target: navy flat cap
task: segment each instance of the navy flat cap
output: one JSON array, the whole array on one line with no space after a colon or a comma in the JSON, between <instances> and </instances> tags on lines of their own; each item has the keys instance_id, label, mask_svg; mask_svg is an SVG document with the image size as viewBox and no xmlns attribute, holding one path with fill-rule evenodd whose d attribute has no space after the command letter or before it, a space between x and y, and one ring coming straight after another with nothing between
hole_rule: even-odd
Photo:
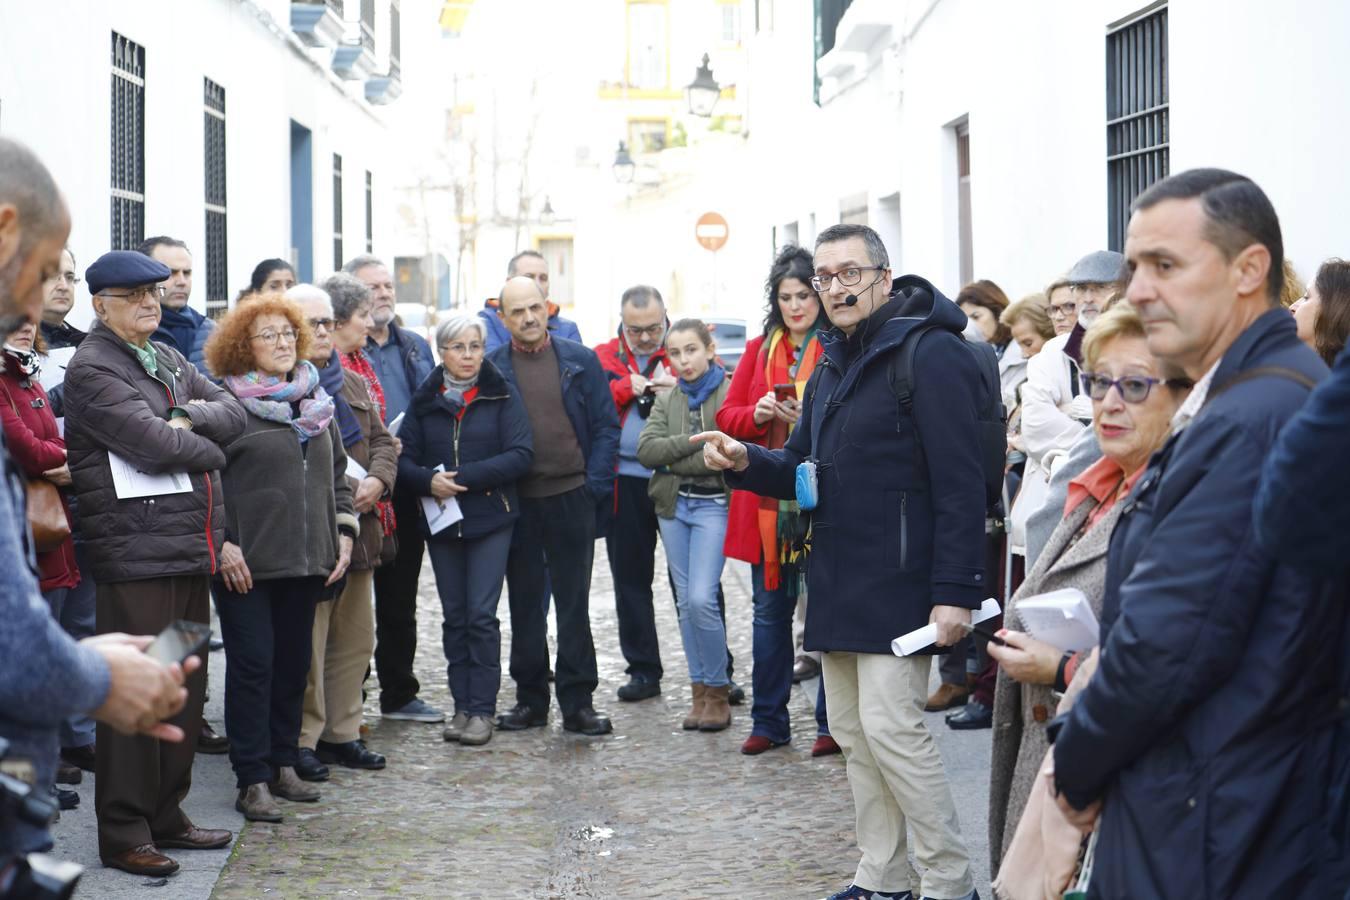
<instances>
[{"instance_id":1,"label":"navy flat cap","mask_svg":"<svg viewBox=\"0 0 1350 900\"><path fill-rule=\"evenodd\" d=\"M86 269L85 278L90 294L97 294L107 288L132 288L162 282L170 277L171 271L167 266L139 252L119 250L103 254Z\"/></svg>"},{"instance_id":2,"label":"navy flat cap","mask_svg":"<svg viewBox=\"0 0 1350 900\"><path fill-rule=\"evenodd\" d=\"M1074 265L1064 280L1064 284L1106 284L1116 282L1120 276L1125 260L1122 254L1112 251L1094 251L1081 259Z\"/></svg>"}]
</instances>

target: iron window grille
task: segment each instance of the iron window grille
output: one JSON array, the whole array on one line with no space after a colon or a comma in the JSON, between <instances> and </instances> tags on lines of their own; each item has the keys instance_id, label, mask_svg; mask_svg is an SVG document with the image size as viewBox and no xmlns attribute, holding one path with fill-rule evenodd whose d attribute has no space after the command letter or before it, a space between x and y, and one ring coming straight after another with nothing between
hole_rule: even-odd
<instances>
[{"instance_id":1,"label":"iron window grille","mask_svg":"<svg viewBox=\"0 0 1350 900\"><path fill-rule=\"evenodd\" d=\"M206 243L206 313L215 319L228 309L227 192L226 175L226 97L224 88L208 78L204 78L205 225Z\"/></svg>"},{"instance_id":2,"label":"iron window grille","mask_svg":"<svg viewBox=\"0 0 1350 900\"><path fill-rule=\"evenodd\" d=\"M145 170L144 116L145 112L145 51L142 46L113 31L111 37L111 126L110 158L111 176L110 247L121 250L136 248L144 238Z\"/></svg>"},{"instance_id":3,"label":"iron window grille","mask_svg":"<svg viewBox=\"0 0 1350 900\"><path fill-rule=\"evenodd\" d=\"M373 54L375 49L374 31L375 27L375 0L361 0L360 13L360 43L365 50Z\"/></svg>"},{"instance_id":4,"label":"iron window grille","mask_svg":"<svg viewBox=\"0 0 1350 900\"><path fill-rule=\"evenodd\" d=\"M333 228L334 270L341 269L344 259L343 236L343 202L342 197L343 187L342 158L339 154L333 153Z\"/></svg>"},{"instance_id":5,"label":"iron window grille","mask_svg":"<svg viewBox=\"0 0 1350 900\"><path fill-rule=\"evenodd\" d=\"M1110 249L1122 251L1133 201L1152 184L1168 175L1170 166L1170 146L1167 6L1155 5L1108 32L1106 45L1107 105L1107 164Z\"/></svg>"},{"instance_id":6,"label":"iron window grille","mask_svg":"<svg viewBox=\"0 0 1350 900\"><path fill-rule=\"evenodd\" d=\"M815 0L814 11L815 62L834 48L839 23L853 0ZM814 78L813 99L818 106L820 100L820 92L821 80L814 64L813 66Z\"/></svg>"},{"instance_id":7,"label":"iron window grille","mask_svg":"<svg viewBox=\"0 0 1350 900\"><path fill-rule=\"evenodd\" d=\"M396 2L391 4L390 11L390 56L389 75L394 78L401 78L401 12L399 4Z\"/></svg>"}]
</instances>

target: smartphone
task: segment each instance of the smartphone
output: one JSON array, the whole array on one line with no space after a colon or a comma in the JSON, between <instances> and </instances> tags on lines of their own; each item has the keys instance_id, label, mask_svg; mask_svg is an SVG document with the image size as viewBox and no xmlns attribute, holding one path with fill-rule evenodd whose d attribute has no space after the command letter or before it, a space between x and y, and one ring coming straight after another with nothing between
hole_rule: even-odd
<instances>
[{"instance_id":1,"label":"smartphone","mask_svg":"<svg viewBox=\"0 0 1350 900\"><path fill-rule=\"evenodd\" d=\"M780 402L786 402L790 401L794 403L798 401L796 386L794 383L774 384L773 387L776 400Z\"/></svg>"},{"instance_id":2,"label":"smartphone","mask_svg":"<svg viewBox=\"0 0 1350 900\"><path fill-rule=\"evenodd\" d=\"M160 633L146 650L146 654L165 665L176 663L184 663L188 657L198 654L208 644L211 632L209 625L180 619L167 627Z\"/></svg>"},{"instance_id":3,"label":"smartphone","mask_svg":"<svg viewBox=\"0 0 1350 900\"><path fill-rule=\"evenodd\" d=\"M1007 642L992 632L978 624L962 623L958 623L963 630L970 634L976 635L1000 646L1008 646Z\"/></svg>"}]
</instances>

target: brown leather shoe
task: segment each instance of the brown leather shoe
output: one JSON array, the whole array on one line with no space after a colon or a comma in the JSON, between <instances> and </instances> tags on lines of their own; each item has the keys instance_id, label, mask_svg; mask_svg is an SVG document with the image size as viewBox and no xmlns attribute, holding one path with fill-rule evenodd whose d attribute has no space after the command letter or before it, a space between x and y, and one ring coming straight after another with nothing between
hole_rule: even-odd
<instances>
[{"instance_id":1,"label":"brown leather shoe","mask_svg":"<svg viewBox=\"0 0 1350 900\"><path fill-rule=\"evenodd\" d=\"M189 850L212 850L227 847L233 838L232 831L220 829L203 829L190 825L186 830L176 835L168 836L156 836L155 841L156 847Z\"/></svg>"},{"instance_id":2,"label":"brown leather shoe","mask_svg":"<svg viewBox=\"0 0 1350 900\"><path fill-rule=\"evenodd\" d=\"M197 752L213 755L225 754L229 751L230 743L228 736L217 734L209 723L203 719L197 742Z\"/></svg>"},{"instance_id":3,"label":"brown leather shoe","mask_svg":"<svg viewBox=\"0 0 1350 900\"><path fill-rule=\"evenodd\" d=\"M698 730L705 706L707 687L701 683L691 683L692 695L693 699L691 709L684 719L682 725L683 730Z\"/></svg>"},{"instance_id":4,"label":"brown leather shoe","mask_svg":"<svg viewBox=\"0 0 1350 900\"><path fill-rule=\"evenodd\" d=\"M180 867L176 861L158 852L154 844L145 844L102 858L104 866L119 869L137 875L159 877L171 875L177 872Z\"/></svg>"},{"instance_id":5,"label":"brown leather shoe","mask_svg":"<svg viewBox=\"0 0 1350 900\"><path fill-rule=\"evenodd\" d=\"M283 820L283 816L266 783L256 783L240 790L234 807L249 821L269 822L278 823Z\"/></svg>"},{"instance_id":6,"label":"brown leather shoe","mask_svg":"<svg viewBox=\"0 0 1350 900\"><path fill-rule=\"evenodd\" d=\"M62 761L58 763L55 779L56 784L64 784L77 785L82 782L83 771L78 767Z\"/></svg>"},{"instance_id":7,"label":"brown leather shoe","mask_svg":"<svg viewBox=\"0 0 1350 900\"><path fill-rule=\"evenodd\" d=\"M943 682L934 694L929 697L925 706L925 711L932 712L946 710L956 706L964 705L969 701L970 689L965 686Z\"/></svg>"},{"instance_id":8,"label":"brown leather shoe","mask_svg":"<svg viewBox=\"0 0 1350 900\"><path fill-rule=\"evenodd\" d=\"M278 777L269 783L268 787L272 795L293 802L317 802L320 798L320 792L315 788L301 779L293 767L281 767L278 771Z\"/></svg>"},{"instance_id":9,"label":"brown leather shoe","mask_svg":"<svg viewBox=\"0 0 1350 900\"><path fill-rule=\"evenodd\" d=\"M820 676L820 664L813 658L804 654L796 657L793 668L793 684Z\"/></svg>"},{"instance_id":10,"label":"brown leather shoe","mask_svg":"<svg viewBox=\"0 0 1350 900\"><path fill-rule=\"evenodd\" d=\"M64 748L59 752L62 760L92 774L95 770L96 758L96 744L90 744L82 747Z\"/></svg>"},{"instance_id":11,"label":"brown leather shoe","mask_svg":"<svg viewBox=\"0 0 1350 900\"><path fill-rule=\"evenodd\" d=\"M730 684L717 687L705 685L704 704L703 713L699 720L699 730L707 732L724 730L729 727L731 720L731 711L728 698L730 690Z\"/></svg>"}]
</instances>

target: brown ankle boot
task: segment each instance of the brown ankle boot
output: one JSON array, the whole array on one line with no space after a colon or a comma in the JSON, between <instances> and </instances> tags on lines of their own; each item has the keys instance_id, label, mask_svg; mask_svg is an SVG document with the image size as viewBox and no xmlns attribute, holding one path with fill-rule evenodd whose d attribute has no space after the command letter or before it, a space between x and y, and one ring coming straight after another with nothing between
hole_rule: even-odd
<instances>
[{"instance_id":1,"label":"brown ankle boot","mask_svg":"<svg viewBox=\"0 0 1350 900\"><path fill-rule=\"evenodd\" d=\"M715 687L705 686L705 699L703 712L698 725L700 731L720 731L729 727L731 720L731 711L729 702L730 684Z\"/></svg>"},{"instance_id":2,"label":"brown ankle boot","mask_svg":"<svg viewBox=\"0 0 1350 900\"><path fill-rule=\"evenodd\" d=\"M707 688L703 683L691 683L693 700L690 712L684 718L682 726L684 730L699 730L705 706Z\"/></svg>"},{"instance_id":3,"label":"brown ankle boot","mask_svg":"<svg viewBox=\"0 0 1350 900\"><path fill-rule=\"evenodd\" d=\"M925 705L925 711L932 712L945 710L967 703L971 691L970 687L943 682L939 687L928 699Z\"/></svg>"}]
</instances>

